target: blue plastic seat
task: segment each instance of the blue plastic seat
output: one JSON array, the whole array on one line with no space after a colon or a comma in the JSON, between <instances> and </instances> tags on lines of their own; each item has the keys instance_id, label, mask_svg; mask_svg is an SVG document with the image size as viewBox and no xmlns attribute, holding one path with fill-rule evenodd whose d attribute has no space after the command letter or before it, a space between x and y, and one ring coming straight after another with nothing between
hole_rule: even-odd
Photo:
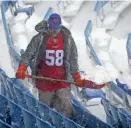
<instances>
[{"instance_id":1,"label":"blue plastic seat","mask_svg":"<svg viewBox=\"0 0 131 128\"><path fill-rule=\"evenodd\" d=\"M118 113L118 108L114 105L110 104L111 113L113 118L116 125L117 126L113 126L118 128L121 127L122 127L121 121L120 121Z\"/></svg>"},{"instance_id":2,"label":"blue plastic seat","mask_svg":"<svg viewBox=\"0 0 131 128\"><path fill-rule=\"evenodd\" d=\"M11 97L11 101L12 99L15 103L19 103L18 102L16 95L14 91L14 85L12 81L10 80L12 79L7 79L7 85L10 91Z\"/></svg>"},{"instance_id":3,"label":"blue plastic seat","mask_svg":"<svg viewBox=\"0 0 131 128\"><path fill-rule=\"evenodd\" d=\"M0 128L11 128L11 126L6 123L4 123L4 122L0 120Z\"/></svg>"},{"instance_id":4,"label":"blue plastic seat","mask_svg":"<svg viewBox=\"0 0 131 128\"><path fill-rule=\"evenodd\" d=\"M127 119L129 126L129 128L131 128L131 117L128 117Z\"/></svg>"},{"instance_id":5,"label":"blue plastic seat","mask_svg":"<svg viewBox=\"0 0 131 128\"><path fill-rule=\"evenodd\" d=\"M3 95L10 99L12 99L10 90L9 89L7 82L7 79L8 77L4 75L0 74L1 82L1 87L3 91L2 94Z\"/></svg>"},{"instance_id":6,"label":"blue plastic seat","mask_svg":"<svg viewBox=\"0 0 131 128\"><path fill-rule=\"evenodd\" d=\"M23 113L24 120L25 128L37 128L37 125L36 118L33 114L28 111L24 109L22 109Z\"/></svg>"},{"instance_id":7,"label":"blue plastic seat","mask_svg":"<svg viewBox=\"0 0 131 128\"><path fill-rule=\"evenodd\" d=\"M62 128L83 128L83 127L77 124L73 121L69 119L65 118L63 118L63 125L64 127Z\"/></svg>"},{"instance_id":8,"label":"blue plastic seat","mask_svg":"<svg viewBox=\"0 0 131 128\"><path fill-rule=\"evenodd\" d=\"M27 106L26 101L24 97L24 95L22 91L23 90L21 90L15 86L14 87L14 91L18 100L18 104L22 107L26 109L28 109Z\"/></svg>"},{"instance_id":9,"label":"blue plastic seat","mask_svg":"<svg viewBox=\"0 0 131 128\"><path fill-rule=\"evenodd\" d=\"M90 114L88 114L83 110L84 109L79 106L78 107L78 103L77 105L73 103L72 103L74 110L74 118L75 122L84 127L88 127L89 121L88 121L90 117Z\"/></svg>"},{"instance_id":10,"label":"blue plastic seat","mask_svg":"<svg viewBox=\"0 0 131 128\"><path fill-rule=\"evenodd\" d=\"M57 128L63 128L63 123L62 125L63 119L62 115L55 111L50 109L51 119L53 126L55 126Z\"/></svg>"},{"instance_id":11,"label":"blue plastic seat","mask_svg":"<svg viewBox=\"0 0 131 128\"><path fill-rule=\"evenodd\" d=\"M9 123L7 124L11 124L11 120L9 112L10 110L9 111L8 100L5 98L7 97L5 97L0 94L0 119L4 122Z\"/></svg>"},{"instance_id":12,"label":"blue plastic seat","mask_svg":"<svg viewBox=\"0 0 131 128\"><path fill-rule=\"evenodd\" d=\"M51 122L50 109L48 106L38 101L38 108L41 119L45 121Z\"/></svg>"},{"instance_id":13,"label":"blue plastic seat","mask_svg":"<svg viewBox=\"0 0 131 128\"><path fill-rule=\"evenodd\" d=\"M29 92L29 90L28 89L24 87L23 80L22 80L15 78L11 78L11 79L14 84L15 86L16 84L16 88L17 87L24 92ZM31 94L31 93L30 92L30 94Z\"/></svg>"},{"instance_id":14,"label":"blue plastic seat","mask_svg":"<svg viewBox=\"0 0 131 128\"><path fill-rule=\"evenodd\" d=\"M12 81L14 85L20 89L21 90L23 91L21 92L27 93L31 95L32 95L28 88L25 88L23 82L24 81L16 78L11 78Z\"/></svg>"},{"instance_id":15,"label":"blue plastic seat","mask_svg":"<svg viewBox=\"0 0 131 128\"><path fill-rule=\"evenodd\" d=\"M87 99L88 100L95 98L99 98L106 95L105 94L101 89L95 89L85 88L83 89L82 89L81 93L83 97Z\"/></svg>"},{"instance_id":16,"label":"blue plastic seat","mask_svg":"<svg viewBox=\"0 0 131 128\"><path fill-rule=\"evenodd\" d=\"M128 116L130 116L127 111L122 108L119 108L118 111L119 116L120 120L122 123L122 127L124 128L128 128L129 127L128 120Z\"/></svg>"},{"instance_id":17,"label":"blue plastic seat","mask_svg":"<svg viewBox=\"0 0 131 128\"><path fill-rule=\"evenodd\" d=\"M34 11L34 7L29 7L27 8L19 8L13 13L16 15L19 13L23 13L24 11L27 15L31 16Z\"/></svg>"},{"instance_id":18,"label":"blue plastic seat","mask_svg":"<svg viewBox=\"0 0 131 128\"><path fill-rule=\"evenodd\" d=\"M106 115L106 122L111 125L114 126L116 126L116 122L114 121L113 116L111 112L111 109L109 100L103 97L101 101L101 102L104 107L104 108Z\"/></svg>"},{"instance_id":19,"label":"blue plastic seat","mask_svg":"<svg viewBox=\"0 0 131 128\"><path fill-rule=\"evenodd\" d=\"M0 75L4 75L3 76L7 77L6 73L0 68Z\"/></svg>"},{"instance_id":20,"label":"blue plastic seat","mask_svg":"<svg viewBox=\"0 0 131 128\"><path fill-rule=\"evenodd\" d=\"M38 128L56 128L52 126L51 125L51 124L42 120L38 118L36 118Z\"/></svg>"},{"instance_id":21,"label":"blue plastic seat","mask_svg":"<svg viewBox=\"0 0 131 128\"><path fill-rule=\"evenodd\" d=\"M11 102L13 101L9 101L10 112L11 118L11 123L13 128L16 127L20 128L24 128L24 124L22 111L21 107L17 105L18 104Z\"/></svg>"},{"instance_id":22,"label":"blue plastic seat","mask_svg":"<svg viewBox=\"0 0 131 128\"><path fill-rule=\"evenodd\" d=\"M34 115L39 117L38 109L37 100L38 99L36 99L32 96L26 93L24 93L24 97L26 101L26 103L30 112L34 114Z\"/></svg>"}]
</instances>

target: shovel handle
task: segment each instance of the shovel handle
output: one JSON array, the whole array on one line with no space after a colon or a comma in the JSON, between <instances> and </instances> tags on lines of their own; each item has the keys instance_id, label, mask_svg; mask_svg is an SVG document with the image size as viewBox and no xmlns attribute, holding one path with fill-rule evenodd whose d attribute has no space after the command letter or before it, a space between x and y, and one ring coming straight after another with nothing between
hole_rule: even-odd
<instances>
[{"instance_id":1,"label":"shovel handle","mask_svg":"<svg viewBox=\"0 0 131 128\"><path fill-rule=\"evenodd\" d=\"M46 77L34 76L26 74L25 75L26 78L31 78L43 80L55 81L59 82L63 82L71 84L75 84L75 82L65 80L55 79Z\"/></svg>"},{"instance_id":2,"label":"shovel handle","mask_svg":"<svg viewBox=\"0 0 131 128\"><path fill-rule=\"evenodd\" d=\"M26 74L25 73L25 77L28 78L32 78L32 75Z\"/></svg>"}]
</instances>

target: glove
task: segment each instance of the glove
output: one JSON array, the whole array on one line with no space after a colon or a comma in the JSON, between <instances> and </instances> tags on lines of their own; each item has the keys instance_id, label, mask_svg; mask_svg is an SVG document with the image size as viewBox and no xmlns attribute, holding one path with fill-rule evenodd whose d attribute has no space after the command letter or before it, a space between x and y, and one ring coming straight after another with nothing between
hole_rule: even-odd
<instances>
[{"instance_id":1,"label":"glove","mask_svg":"<svg viewBox=\"0 0 131 128\"><path fill-rule=\"evenodd\" d=\"M27 67L25 64L20 64L16 73L16 78L20 79L24 79L25 78L25 74Z\"/></svg>"},{"instance_id":2,"label":"glove","mask_svg":"<svg viewBox=\"0 0 131 128\"><path fill-rule=\"evenodd\" d=\"M104 83L105 84L100 84L100 85L93 82L89 80L85 80L85 84L84 82L85 86L85 87L89 88L98 89L102 88L108 85L110 82Z\"/></svg>"},{"instance_id":3,"label":"glove","mask_svg":"<svg viewBox=\"0 0 131 128\"><path fill-rule=\"evenodd\" d=\"M75 72L73 75L74 82L77 83L75 85L79 87L84 87L85 83L85 79L82 79L79 72Z\"/></svg>"}]
</instances>

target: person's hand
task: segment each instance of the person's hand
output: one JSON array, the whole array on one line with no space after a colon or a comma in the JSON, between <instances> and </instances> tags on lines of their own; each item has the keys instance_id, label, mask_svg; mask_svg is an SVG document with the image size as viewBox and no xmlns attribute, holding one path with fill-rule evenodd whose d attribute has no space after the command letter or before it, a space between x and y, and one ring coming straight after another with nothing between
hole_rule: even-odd
<instances>
[{"instance_id":1,"label":"person's hand","mask_svg":"<svg viewBox=\"0 0 131 128\"><path fill-rule=\"evenodd\" d=\"M85 84L84 82L85 85L84 86L88 88L99 89L104 87L108 85L109 84L111 83L109 82L102 84L97 84L94 82L89 80L85 80Z\"/></svg>"},{"instance_id":2,"label":"person's hand","mask_svg":"<svg viewBox=\"0 0 131 128\"><path fill-rule=\"evenodd\" d=\"M73 75L73 78L76 86L80 87L84 87L85 83L85 79L82 79L79 72L75 72Z\"/></svg>"},{"instance_id":3,"label":"person's hand","mask_svg":"<svg viewBox=\"0 0 131 128\"><path fill-rule=\"evenodd\" d=\"M111 83L109 82L102 84L94 84L93 88L94 87L96 89L100 89L108 85L109 84Z\"/></svg>"},{"instance_id":4,"label":"person's hand","mask_svg":"<svg viewBox=\"0 0 131 128\"><path fill-rule=\"evenodd\" d=\"M16 78L20 79L24 79L25 78L25 74L27 67L25 64L20 64L16 73Z\"/></svg>"}]
</instances>

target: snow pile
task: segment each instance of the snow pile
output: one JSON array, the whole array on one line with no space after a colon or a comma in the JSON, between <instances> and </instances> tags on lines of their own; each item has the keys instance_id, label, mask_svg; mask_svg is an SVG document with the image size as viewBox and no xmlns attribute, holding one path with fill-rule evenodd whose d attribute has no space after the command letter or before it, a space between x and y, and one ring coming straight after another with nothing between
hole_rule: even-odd
<instances>
[{"instance_id":1,"label":"snow pile","mask_svg":"<svg viewBox=\"0 0 131 128\"><path fill-rule=\"evenodd\" d=\"M113 61L119 70L120 71L122 72L127 71L128 67L128 59L127 55L126 46L127 39L118 39L114 37L113 37L110 44L109 53Z\"/></svg>"},{"instance_id":2,"label":"snow pile","mask_svg":"<svg viewBox=\"0 0 131 128\"><path fill-rule=\"evenodd\" d=\"M96 65L98 66L95 66L93 70L89 70L89 71L84 73L82 77L88 80L91 80L97 84L101 84L109 82L111 82L111 78L104 67L102 66Z\"/></svg>"},{"instance_id":3,"label":"snow pile","mask_svg":"<svg viewBox=\"0 0 131 128\"><path fill-rule=\"evenodd\" d=\"M110 57L108 53L109 52L104 51L100 51L97 55L98 55L98 57L101 61L101 63L109 62L110 61Z\"/></svg>"},{"instance_id":4,"label":"snow pile","mask_svg":"<svg viewBox=\"0 0 131 128\"><path fill-rule=\"evenodd\" d=\"M112 62L106 62L104 65L105 68L109 75L112 79L113 80L117 78L119 78L119 72L115 66L114 66Z\"/></svg>"},{"instance_id":5,"label":"snow pile","mask_svg":"<svg viewBox=\"0 0 131 128\"><path fill-rule=\"evenodd\" d=\"M9 28L11 35L13 43L18 52L20 52L21 49L24 49L25 50L28 44L27 30L26 29L25 23L28 17L26 14L27 13L19 13L18 15L13 18L9 21Z\"/></svg>"},{"instance_id":6,"label":"snow pile","mask_svg":"<svg viewBox=\"0 0 131 128\"><path fill-rule=\"evenodd\" d=\"M62 1L58 3L59 13L63 16L68 17L66 16L71 16L71 17L76 15L78 12L80 8L84 1L82 0L80 1L73 1L69 2L65 1Z\"/></svg>"},{"instance_id":7,"label":"snow pile","mask_svg":"<svg viewBox=\"0 0 131 128\"><path fill-rule=\"evenodd\" d=\"M103 27L107 29L114 29L118 20L119 16L124 10L126 8L131 4L131 1L127 1L125 2L126 1L123 2L116 8L106 15L103 22Z\"/></svg>"},{"instance_id":8,"label":"snow pile","mask_svg":"<svg viewBox=\"0 0 131 128\"><path fill-rule=\"evenodd\" d=\"M63 16L73 16L77 15L78 12L80 8L84 1L82 0L80 1L73 1L70 5L66 7L64 11Z\"/></svg>"},{"instance_id":9,"label":"snow pile","mask_svg":"<svg viewBox=\"0 0 131 128\"><path fill-rule=\"evenodd\" d=\"M108 50L109 44L110 44L111 36L108 34L107 34L105 29L103 28L93 28L91 35L92 43L95 50L99 51L104 50Z\"/></svg>"}]
</instances>

